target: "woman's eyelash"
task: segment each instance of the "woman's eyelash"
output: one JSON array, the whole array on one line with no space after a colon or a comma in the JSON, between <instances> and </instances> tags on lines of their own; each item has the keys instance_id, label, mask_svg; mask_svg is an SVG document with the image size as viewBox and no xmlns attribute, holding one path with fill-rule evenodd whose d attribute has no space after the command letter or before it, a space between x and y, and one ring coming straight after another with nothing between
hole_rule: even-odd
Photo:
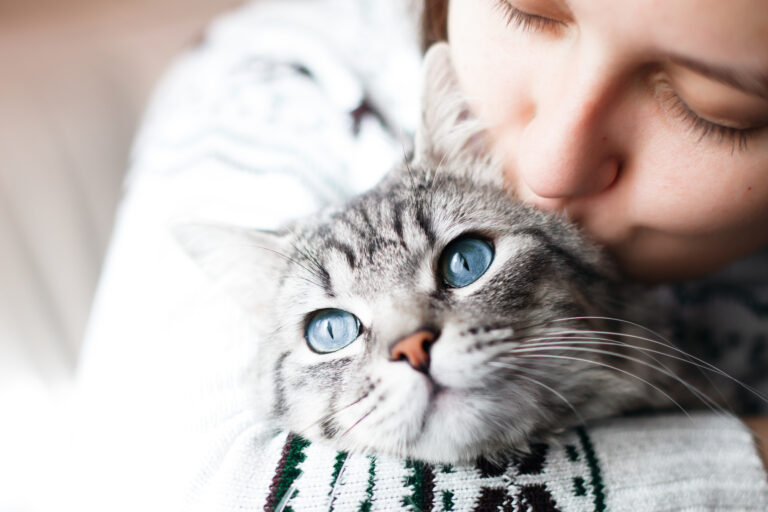
<instances>
[{"instance_id":1,"label":"woman's eyelash","mask_svg":"<svg viewBox=\"0 0 768 512\"><path fill-rule=\"evenodd\" d=\"M667 110L688 124L692 131L699 134L699 140L708 139L714 140L720 143L731 143L733 151L737 150L745 151L750 137L757 129L743 129L722 125L705 119L698 115L675 91L670 84L665 84L664 89L664 105ZM530 30L541 31L559 28L563 23L557 20L539 15L528 13L510 4L508 0L496 0L496 6L503 16L507 26L515 26L525 31Z\"/></svg>"},{"instance_id":2,"label":"woman's eyelash","mask_svg":"<svg viewBox=\"0 0 768 512\"><path fill-rule=\"evenodd\" d=\"M555 28L561 25L559 21L542 16L534 14L527 13L513 6L507 0L497 0L497 7L502 13L508 26L514 25L524 30L534 30L538 31Z\"/></svg>"},{"instance_id":3,"label":"woman's eyelash","mask_svg":"<svg viewBox=\"0 0 768 512\"><path fill-rule=\"evenodd\" d=\"M664 103L669 112L676 116L688 124L693 132L699 134L699 141L706 139L714 140L721 143L726 142L732 144L732 152L736 150L745 150L750 136L756 129L741 129L722 125L705 119L701 117L694 111L687 104L675 91L670 85L664 85Z\"/></svg>"}]
</instances>

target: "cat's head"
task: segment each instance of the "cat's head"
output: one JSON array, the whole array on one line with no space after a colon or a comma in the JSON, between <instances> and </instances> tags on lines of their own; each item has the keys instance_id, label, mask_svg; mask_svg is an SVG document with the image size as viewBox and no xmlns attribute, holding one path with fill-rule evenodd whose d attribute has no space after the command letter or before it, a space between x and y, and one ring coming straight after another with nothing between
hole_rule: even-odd
<instances>
[{"instance_id":1,"label":"cat's head","mask_svg":"<svg viewBox=\"0 0 768 512\"><path fill-rule=\"evenodd\" d=\"M575 353L563 348L561 339L575 336L569 329L602 329L598 320L572 318L601 316L616 310L611 300L616 279L599 251L565 220L514 202L499 183L500 169L482 150L482 133L457 95L445 47L428 55L428 82L423 121L412 163L391 173L380 185L342 207L329 210L274 233L219 226L188 226L179 234L188 250L243 303L260 328L260 381L277 423L312 439L330 441L340 449L382 452L434 461L467 460L505 448L523 446L530 437L578 423L582 419L615 413L644 392L638 381L606 368L623 364L593 351ZM533 343L548 350L528 352Z\"/></svg>"}]
</instances>

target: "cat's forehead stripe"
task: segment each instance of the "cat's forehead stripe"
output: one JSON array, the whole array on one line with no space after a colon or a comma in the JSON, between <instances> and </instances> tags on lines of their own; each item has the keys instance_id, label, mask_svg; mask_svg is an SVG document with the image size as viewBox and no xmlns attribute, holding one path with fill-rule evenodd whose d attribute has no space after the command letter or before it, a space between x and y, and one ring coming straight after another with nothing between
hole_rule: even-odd
<instances>
[{"instance_id":1,"label":"cat's forehead stripe","mask_svg":"<svg viewBox=\"0 0 768 512\"><path fill-rule=\"evenodd\" d=\"M395 205L394 212L393 227L401 243L405 246L405 242L403 229L402 218L402 203L398 203Z\"/></svg>"},{"instance_id":2,"label":"cat's forehead stripe","mask_svg":"<svg viewBox=\"0 0 768 512\"><path fill-rule=\"evenodd\" d=\"M430 245L435 245L437 238L432 225L432 219L424 207L425 206L423 201L419 201L416 207L415 215L417 224L422 230L429 241Z\"/></svg>"},{"instance_id":3,"label":"cat's forehead stripe","mask_svg":"<svg viewBox=\"0 0 768 512\"><path fill-rule=\"evenodd\" d=\"M550 252L558 256L560 261L564 263L573 270L574 277L580 280L591 282L605 279L605 276L601 275L599 271L566 250L563 245L555 242L552 238L539 228L529 227L516 230L512 232L513 236L527 235L535 238L540 241L545 248Z\"/></svg>"},{"instance_id":4,"label":"cat's forehead stripe","mask_svg":"<svg viewBox=\"0 0 768 512\"><path fill-rule=\"evenodd\" d=\"M322 285L324 293L330 298L334 298L336 295L334 291L332 283L330 274L322 265L318 265L321 277Z\"/></svg>"},{"instance_id":5,"label":"cat's forehead stripe","mask_svg":"<svg viewBox=\"0 0 768 512\"><path fill-rule=\"evenodd\" d=\"M333 237L326 240L326 248L337 251L341 253L345 256L347 262L351 269L355 269L357 265L357 259L355 255L355 252L352 246L334 237Z\"/></svg>"},{"instance_id":6,"label":"cat's forehead stripe","mask_svg":"<svg viewBox=\"0 0 768 512\"><path fill-rule=\"evenodd\" d=\"M285 378L283 370L286 358L290 355L290 351L285 351L278 356L273 369L274 381L274 393L273 414L277 417L284 415L288 409L286 399Z\"/></svg>"}]
</instances>

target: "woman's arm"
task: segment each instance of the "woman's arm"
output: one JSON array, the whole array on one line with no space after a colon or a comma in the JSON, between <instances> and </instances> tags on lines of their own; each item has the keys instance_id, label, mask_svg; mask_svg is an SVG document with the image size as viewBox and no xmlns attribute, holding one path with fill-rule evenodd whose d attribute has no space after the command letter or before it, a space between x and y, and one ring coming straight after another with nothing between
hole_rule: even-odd
<instances>
[{"instance_id":1,"label":"woman's arm","mask_svg":"<svg viewBox=\"0 0 768 512\"><path fill-rule=\"evenodd\" d=\"M559 435L556 442L533 444L530 451L494 464L480 459L474 464L442 465L388 457L341 453L294 436L280 435L267 445L261 469L266 508L272 510L282 503L297 511L328 510L341 503L351 510L401 510L470 511L510 509L575 511L579 510L651 512L661 510L719 510L768 511L768 482L748 431L738 419L711 413L697 413L609 420L587 428L579 428ZM286 454L302 461L297 467Z\"/></svg>"},{"instance_id":2,"label":"woman's arm","mask_svg":"<svg viewBox=\"0 0 768 512\"><path fill-rule=\"evenodd\" d=\"M749 417L744 419L745 424L753 431L756 444L763 460L764 465L768 468L768 416L758 416L754 417Z\"/></svg>"}]
</instances>

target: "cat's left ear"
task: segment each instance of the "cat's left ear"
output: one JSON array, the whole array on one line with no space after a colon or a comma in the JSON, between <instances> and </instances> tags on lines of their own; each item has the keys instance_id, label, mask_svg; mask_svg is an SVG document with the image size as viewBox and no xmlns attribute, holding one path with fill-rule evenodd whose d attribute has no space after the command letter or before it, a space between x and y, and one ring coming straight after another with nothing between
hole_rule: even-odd
<instances>
[{"instance_id":1,"label":"cat's left ear","mask_svg":"<svg viewBox=\"0 0 768 512\"><path fill-rule=\"evenodd\" d=\"M250 312L261 311L272 301L276 293L280 277L287 264L288 258L287 253L290 247L288 236L274 232L225 225L188 223L172 226L172 233L180 245L203 270L230 295Z\"/></svg>"},{"instance_id":2,"label":"cat's left ear","mask_svg":"<svg viewBox=\"0 0 768 512\"><path fill-rule=\"evenodd\" d=\"M421 120L415 137L414 162L427 167L435 168L445 162L460 162L470 164L478 160L488 158L489 154L484 126L471 112L468 104L460 89L453 65L448 44L441 42L432 45L425 55L422 68Z\"/></svg>"}]
</instances>

